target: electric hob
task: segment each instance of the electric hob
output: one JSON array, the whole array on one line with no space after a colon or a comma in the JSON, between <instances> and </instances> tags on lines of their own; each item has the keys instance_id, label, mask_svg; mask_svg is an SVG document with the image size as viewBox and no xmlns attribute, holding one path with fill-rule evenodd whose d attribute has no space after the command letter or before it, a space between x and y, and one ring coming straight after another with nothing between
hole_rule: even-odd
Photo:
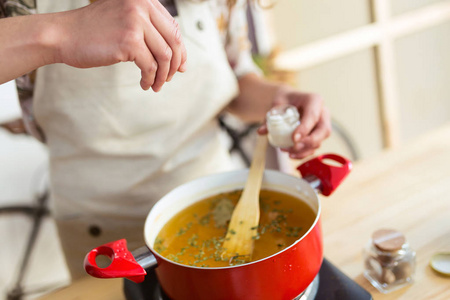
<instances>
[{"instance_id":1,"label":"electric hob","mask_svg":"<svg viewBox=\"0 0 450 300\"><path fill-rule=\"evenodd\" d=\"M295 298L295 300L371 300L372 298L370 294L355 282L348 277L335 266L325 259L324 260L318 275L306 290L300 295ZM154 271L149 270L144 282L137 284L129 280L124 280L124 292L127 300L165 300L169 299L164 293L159 285Z\"/></svg>"}]
</instances>

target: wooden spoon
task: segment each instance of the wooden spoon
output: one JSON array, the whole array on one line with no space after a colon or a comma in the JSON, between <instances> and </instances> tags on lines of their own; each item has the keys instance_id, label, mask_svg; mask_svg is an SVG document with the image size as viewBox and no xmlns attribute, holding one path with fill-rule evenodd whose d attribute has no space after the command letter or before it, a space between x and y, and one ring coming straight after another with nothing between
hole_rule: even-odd
<instances>
[{"instance_id":1,"label":"wooden spoon","mask_svg":"<svg viewBox=\"0 0 450 300\"><path fill-rule=\"evenodd\" d=\"M267 136L258 135L256 146L251 165L249 171L248 178L241 196L232 214L223 246L224 250L222 257L229 258L238 257L240 261L244 260L247 262L251 260L255 238L258 233L257 228L259 224L260 213L259 208L259 196L265 165L265 160L267 145Z\"/></svg>"}]
</instances>

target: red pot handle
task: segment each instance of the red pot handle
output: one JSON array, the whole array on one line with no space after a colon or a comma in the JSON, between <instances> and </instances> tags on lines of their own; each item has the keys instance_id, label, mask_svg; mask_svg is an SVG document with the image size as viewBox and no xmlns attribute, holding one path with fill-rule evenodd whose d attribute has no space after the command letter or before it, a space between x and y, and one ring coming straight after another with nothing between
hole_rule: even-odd
<instances>
[{"instance_id":1,"label":"red pot handle","mask_svg":"<svg viewBox=\"0 0 450 300\"><path fill-rule=\"evenodd\" d=\"M324 154L310 160L304 163L297 168L300 172L303 177L314 176L320 179L322 185L321 192L323 195L328 196L338 187L343 180L349 173L352 168L352 162L344 157L334 154ZM329 165L323 162L326 159L333 160L343 165L341 166L335 166Z\"/></svg>"},{"instance_id":2,"label":"red pot handle","mask_svg":"<svg viewBox=\"0 0 450 300\"><path fill-rule=\"evenodd\" d=\"M138 264L132 254L127 248L127 244L125 239L120 240L105 244L90 251L86 256L84 262L84 268L89 275L99 278L126 278L137 283L144 281L144 278L147 273L143 267ZM96 258L99 255L104 255L110 257L111 263L108 267L104 268L97 267Z\"/></svg>"}]
</instances>

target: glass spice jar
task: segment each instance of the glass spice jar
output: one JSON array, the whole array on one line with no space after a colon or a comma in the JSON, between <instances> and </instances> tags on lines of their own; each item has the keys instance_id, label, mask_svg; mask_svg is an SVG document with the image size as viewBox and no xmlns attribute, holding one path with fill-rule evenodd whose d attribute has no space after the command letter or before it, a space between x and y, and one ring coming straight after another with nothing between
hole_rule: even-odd
<instances>
[{"instance_id":1,"label":"glass spice jar","mask_svg":"<svg viewBox=\"0 0 450 300\"><path fill-rule=\"evenodd\" d=\"M415 269L415 253L410 247L403 234L395 230L389 229L380 229L373 233L372 237L368 244L364 250L364 265L365 263L364 275L371 283L375 287L381 292L386 293L390 292L413 282L413 277Z\"/></svg>"},{"instance_id":2,"label":"glass spice jar","mask_svg":"<svg viewBox=\"0 0 450 300\"><path fill-rule=\"evenodd\" d=\"M278 105L271 109L266 115L266 123L268 131L268 139L271 145L275 147L286 148L292 147L294 144L292 135L296 127L300 124L298 111L296 107L291 105Z\"/></svg>"}]
</instances>

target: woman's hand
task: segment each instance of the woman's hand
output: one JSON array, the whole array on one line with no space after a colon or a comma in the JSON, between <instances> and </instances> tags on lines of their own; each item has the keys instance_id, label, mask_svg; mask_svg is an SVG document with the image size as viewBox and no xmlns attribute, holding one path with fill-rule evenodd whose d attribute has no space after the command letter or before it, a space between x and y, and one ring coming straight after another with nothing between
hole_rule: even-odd
<instances>
[{"instance_id":1,"label":"woman's hand","mask_svg":"<svg viewBox=\"0 0 450 300\"><path fill-rule=\"evenodd\" d=\"M155 92L159 91L164 83L171 80L177 71L184 72L186 68L186 52L177 23L162 5L156 0L98 0L92 4L82 8L67 12L54 14L58 25L62 29L60 38L58 42L57 61L79 68L84 68L104 66L126 61L133 61L141 70L141 86L145 91L151 87Z\"/></svg>"},{"instance_id":2,"label":"woman's hand","mask_svg":"<svg viewBox=\"0 0 450 300\"><path fill-rule=\"evenodd\" d=\"M316 94L302 93L290 87L284 86L280 88L275 96L274 102L274 106L282 104L289 104L298 108L300 115L300 124L295 130L292 136L295 145L290 148L281 150L288 152L290 157L296 159L301 159L313 154L315 150L319 148L321 144L331 133L331 122L328 109L324 107L322 98ZM263 134L267 134L267 127L264 125L258 129L258 133Z\"/></svg>"},{"instance_id":3,"label":"woman's hand","mask_svg":"<svg viewBox=\"0 0 450 300\"><path fill-rule=\"evenodd\" d=\"M259 122L264 119L267 112L274 106L284 104L289 104L295 106L299 110L300 116L300 124L295 130L292 136L294 142L294 146L288 149L281 149L288 152L290 157L296 159L301 159L314 153L315 150L320 147L322 141L330 135L331 129L331 122L329 113L327 108L323 106L322 98L315 94L302 93L291 87L277 83L268 81L254 74L248 74L239 78L239 83L240 93L228 107L229 112L230 112L247 122ZM267 127L264 125L258 129L258 134L267 134Z\"/></svg>"}]
</instances>

